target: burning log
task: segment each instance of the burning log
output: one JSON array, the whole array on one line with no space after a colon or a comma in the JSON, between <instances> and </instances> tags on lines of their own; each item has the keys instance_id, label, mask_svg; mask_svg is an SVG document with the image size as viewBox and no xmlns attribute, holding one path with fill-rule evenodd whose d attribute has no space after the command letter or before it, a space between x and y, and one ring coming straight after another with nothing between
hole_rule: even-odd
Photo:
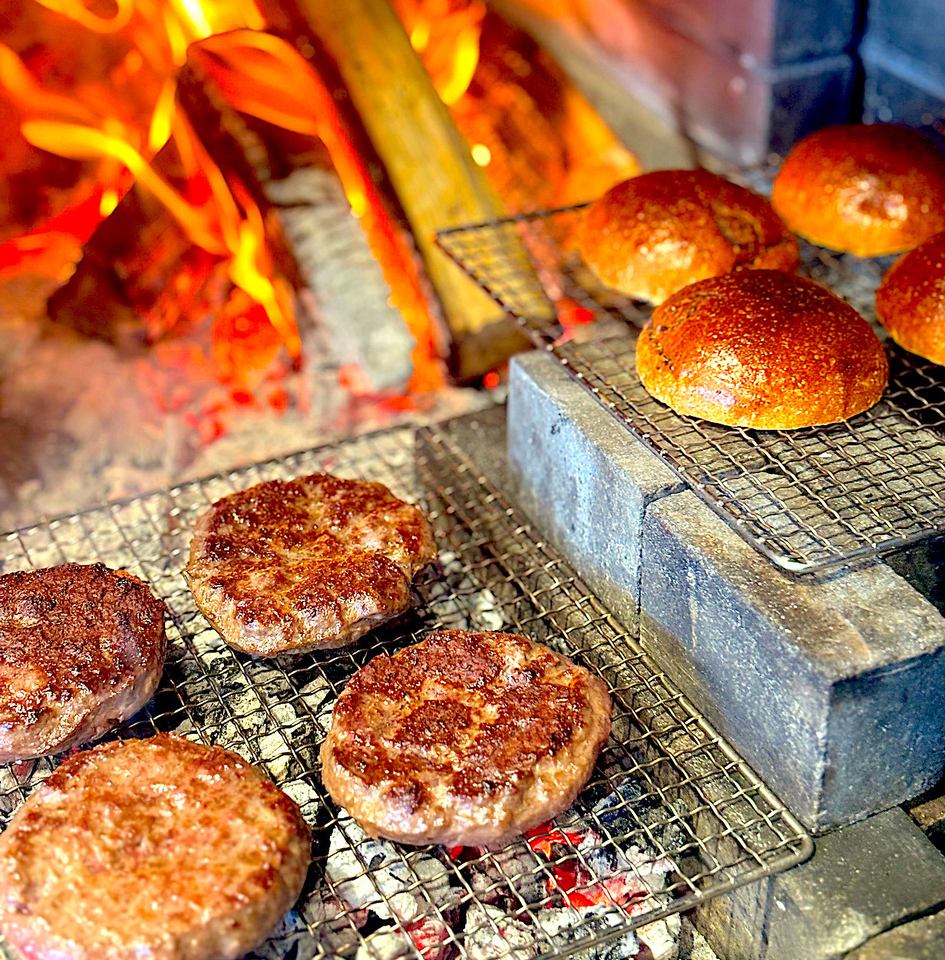
<instances>
[{"instance_id":1,"label":"burning log","mask_svg":"<svg viewBox=\"0 0 945 960\"><path fill-rule=\"evenodd\" d=\"M341 5L302 0L296 5L300 15L271 0L264 0L262 7L272 26L286 37L305 37L301 44L312 57L323 47L345 87L335 95L350 98L386 171L414 236L453 337L450 363L460 380L480 375L523 346L523 337L499 313L490 299L470 282L434 245L434 231L447 226L490 219L503 214L501 204L471 154L387 0L359 0Z\"/></svg>"},{"instance_id":2,"label":"burning log","mask_svg":"<svg viewBox=\"0 0 945 960\"><path fill-rule=\"evenodd\" d=\"M298 283L298 272L278 222L271 213L260 177L267 175L269 155L263 142L227 104L206 70L198 42L178 74L167 121L175 134L149 165L142 162L138 180L91 235L73 277L49 299L49 319L123 348L153 344L173 330L179 332L224 304L231 280L248 291L262 304L292 357L299 355L299 340L284 278ZM260 251L278 266L260 269Z\"/></svg>"},{"instance_id":3,"label":"burning log","mask_svg":"<svg viewBox=\"0 0 945 960\"><path fill-rule=\"evenodd\" d=\"M73 276L48 299L48 316L51 321L71 328L87 337L102 340L124 350L131 350L156 342L173 329L179 329L184 322L204 315L211 304L222 302L227 283L221 259L194 245L190 237L157 199L136 185L123 197L113 212L98 225L86 244ZM185 184L176 151L169 145L156 158L155 165L171 183Z\"/></svg>"}]
</instances>

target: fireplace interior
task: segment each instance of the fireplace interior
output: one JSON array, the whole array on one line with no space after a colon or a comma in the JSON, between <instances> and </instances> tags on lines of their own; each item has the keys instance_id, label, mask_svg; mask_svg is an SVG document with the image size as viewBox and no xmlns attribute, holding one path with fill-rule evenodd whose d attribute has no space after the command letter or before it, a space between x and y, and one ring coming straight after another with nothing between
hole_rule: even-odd
<instances>
[{"instance_id":1,"label":"fireplace interior","mask_svg":"<svg viewBox=\"0 0 945 960\"><path fill-rule=\"evenodd\" d=\"M635 344L652 306L602 286L577 251L586 203L644 170L703 166L765 195L788 149L807 133L837 122L904 122L940 144L945 133L945 49L917 24L942 13L928 0L907 15L884 0L838 2L646 0L23 0L0 11L0 364L0 523L6 534L0 573L95 561L142 576L167 604L169 653L159 692L113 739L172 733L238 751L296 801L313 832L312 865L299 901L252 959L473 960L579 957L591 960L927 960L945 944L945 599L942 368L886 343L892 377L886 397L852 426L764 432L682 417L647 395L634 368ZM319 748L343 685L372 657L401 650L434 629L519 631L600 673L614 698L613 730L588 786L569 810L504 848L408 846L370 837L322 786ZM228 647L199 611L182 574L197 517L218 498L252 484L316 471L379 481L428 512L439 547L438 563L415 583L414 608L354 646L287 659L255 660ZM895 258L857 258L802 241L799 272L830 287L877 327L874 291ZM63 758L45 757L0 766L0 822L4 826Z\"/></svg>"}]
</instances>

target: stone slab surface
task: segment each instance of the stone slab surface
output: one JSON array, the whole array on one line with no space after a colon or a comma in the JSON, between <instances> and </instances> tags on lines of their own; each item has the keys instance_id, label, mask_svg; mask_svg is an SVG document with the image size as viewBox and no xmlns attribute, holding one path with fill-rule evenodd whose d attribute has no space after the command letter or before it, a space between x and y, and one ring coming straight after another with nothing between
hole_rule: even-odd
<instances>
[{"instance_id":1,"label":"stone slab surface","mask_svg":"<svg viewBox=\"0 0 945 960\"><path fill-rule=\"evenodd\" d=\"M848 954L847 960L940 960L945 954L945 912L940 911L932 915L906 923L878 936L863 946Z\"/></svg>"},{"instance_id":2,"label":"stone slab surface","mask_svg":"<svg viewBox=\"0 0 945 960\"><path fill-rule=\"evenodd\" d=\"M906 7L899 0L868 0L868 24L863 46L875 53L882 50L901 53L909 57L928 75L933 75L945 81L945 31L940 29L943 13L942 0L910 0Z\"/></svg>"},{"instance_id":3,"label":"stone slab surface","mask_svg":"<svg viewBox=\"0 0 945 960\"><path fill-rule=\"evenodd\" d=\"M751 57L734 55L723 43L711 45L677 31L667 20L639 3L621 5L621 13L598 39L604 47L601 66L618 85L702 147L732 163L748 165L763 162L770 151L783 152L801 136L827 124L846 121L850 117L854 75L853 59L843 52L783 65L767 66L751 62Z\"/></svg>"},{"instance_id":4,"label":"stone slab surface","mask_svg":"<svg viewBox=\"0 0 945 960\"><path fill-rule=\"evenodd\" d=\"M915 126L928 126L945 111L945 60L934 71L925 63L914 61L911 57L869 40L862 48L862 59L864 70L864 90L863 119L868 122L882 122L899 121Z\"/></svg>"},{"instance_id":5,"label":"stone slab surface","mask_svg":"<svg viewBox=\"0 0 945 960\"><path fill-rule=\"evenodd\" d=\"M768 954L771 960L792 960L800 955L813 958L841 956L903 920L945 904L945 860L903 810L894 809L819 839L814 857L807 863L783 875L774 882L772 908L768 916Z\"/></svg>"},{"instance_id":6,"label":"stone slab surface","mask_svg":"<svg viewBox=\"0 0 945 960\"><path fill-rule=\"evenodd\" d=\"M588 583L617 616L625 620L636 617L642 523L647 504L670 491L683 489L675 474L609 416L602 416L601 404L583 387L577 383L551 354L538 352L517 356L512 360L508 409L508 460L519 504L550 540L563 549Z\"/></svg>"},{"instance_id":7,"label":"stone slab surface","mask_svg":"<svg viewBox=\"0 0 945 960\"><path fill-rule=\"evenodd\" d=\"M549 355L536 353L513 362L510 392L508 438L510 469L521 504L615 613L625 621L640 608L644 641L657 659L809 828L818 833L904 801L930 787L945 770L945 697L928 695L945 687L945 619L937 608L889 566L878 564L820 582L789 579L746 544L619 423Z\"/></svg>"},{"instance_id":8,"label":"stone slab surface","mask_svg":"<svg viewBox=\"0 0 945 960\"><path fill-rule=\"evenodd\" d=\"M847 956L862 960L889 960L897 955L878 952L888 931L918 916L938 911L945 902L945 860L907 815L898 807L820 837L812 860L785 873L710 902L696 911L696 924L719 955L729 960L838 960ZM924 960L925 955L919 952L914 960Z\"/></svg>"}]
</instances>

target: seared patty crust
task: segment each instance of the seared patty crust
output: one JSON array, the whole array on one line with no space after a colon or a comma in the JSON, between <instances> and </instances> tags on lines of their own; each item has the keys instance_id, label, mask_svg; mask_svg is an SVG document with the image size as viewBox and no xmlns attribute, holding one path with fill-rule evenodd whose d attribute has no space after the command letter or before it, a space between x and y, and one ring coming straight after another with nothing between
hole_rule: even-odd
<instances>
[{"instance_id":1,"label":"seared patty crust","mask_svg":"<svg viewBox=\"0 0 945 960\"><path fill-rule=\"evenodd\" d=\"M23 957L65 960L235 960L259 943L300 895L310 857L310 833L296 805L261 773L234 753L164 734L150 739L106 744L77 754L65 761L16 813L0 839L0 932Z\"/></svg>"},{"instance_id":2,"label":"seared patty crust","mask_svg":"<svg viewBox=\"0 0 945 960\"><path fill-rule=\"evenodd\" d=\"M369 834L407 843L497 847L568 808L588 779L611 727L611 700L603 680L566 658L519 635L489 632L440 631L392 656L376 656L351 678L334 707L330 730L321 749L324 782L332 798L355 818Z\"/></svg>"},{"instance_id":3,"label":"seared patty crust","mask_svg":"<svg viewBox=\"0 0 945 960\"><path fill-rule=\"evenodd\" d=\"M370 630L408 608L413 577L437 557L431 527L419 509L396 498L382 483L340 479L326 474L315 474L289 481L274 480L222 498L199 520L185 574L200 609L229 645L247 654L268 656L341 646L355 641Z\"/></svg>"},{"instance_id":4,"label":"seared patty crust","mask_svg":"<svg viewBox=\"0 0 945 960\"><path fill-rule=\"evenodd\" d=\"M116 724L133 716L152 696L160 681L166 653L164 604L153 595L145 583L125 571L112 571L102 564L83 565L72 563L41 570L15 572L0 576L0 763L57 753L99 737Z\"/></svg>"}]
</instances>

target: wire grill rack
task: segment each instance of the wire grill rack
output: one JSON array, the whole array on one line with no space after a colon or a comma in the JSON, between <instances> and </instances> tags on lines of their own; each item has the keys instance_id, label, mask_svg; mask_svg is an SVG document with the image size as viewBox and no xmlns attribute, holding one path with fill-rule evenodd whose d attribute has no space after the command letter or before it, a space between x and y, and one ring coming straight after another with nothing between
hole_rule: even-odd
<instances>
[{"instance_id":1,"label":"wire grill rack","mask_svg":"<svg viewBox=\"0 0 945 960\"><path fill-rule=\"evenodd\" d=\"M166 730L235 750L265 770L299 804L315 835L314 859L300 904L254 956L284 960L345 956L439 958L564 956L616 938L630 944L631 930L804 860L812 851L811 839L747 766L643 654L636 638L621 628L559 556L527 526L466 455L452 425L475 417L419 430L402 428L365 436L25 528L6 535L3 571L98 560L144 577L167 603L169 654L161 688L147 708L111 736L128 739ZM366 838L351 819L332 804L321 783L318 752L335 699L351 674L373 656L416 641L433 627L518 630L557 648L605 676L615 701L613 734L581 799L551 828L496 853L405 847ZM415 609L354 647L283 660L253 660L227 648L199 613L181 575L194 522L213 500L255 482L319 471L384 481L400 496L423 501L440 543L439 565L417 584ZM55 758L0 767L0 822L4 828L17 807L55 766ZM512 931L520 939L496 947Z\"/></svg>"},{"instance_id":2,"label":"wire grill rack","mask_svg":"<svg viewBox=\"0 0 945 960\"><path fill-rule=\"evenodd\" d=\"M889 389L878 405L844 424L793 431L762 431L725 427L677 414L645 393L635 372L634 336L627 337L627 324L640 329L649 316L649 307L603 288L584 265L575 247L575 232L586 204L444 231L439 236L440 247L522 324L535 344L552 350L564 364L628 429L657 453L708 505L754 547L784 571L794 574L823 573L857 560L874 557L945 532L945 383L941 368L888 344L891 370ZM864 260L803 244L801 272L829 286L875 324L874 292L890 259ZM516 242L529 256L506 257Z\"/></svg>"}]
</instances>

